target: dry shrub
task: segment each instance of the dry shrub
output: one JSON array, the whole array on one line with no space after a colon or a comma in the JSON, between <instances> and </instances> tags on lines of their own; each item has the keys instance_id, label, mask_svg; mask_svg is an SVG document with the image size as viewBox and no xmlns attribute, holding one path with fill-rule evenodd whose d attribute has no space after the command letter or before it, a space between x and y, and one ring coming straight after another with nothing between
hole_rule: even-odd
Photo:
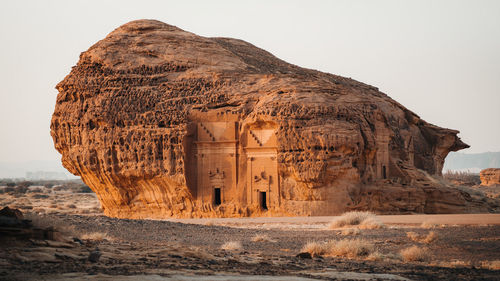
<instances>
[{"instance_id":1,"label":"dry shrub","mask_svg":"<svg viewBox=\"0 0 500 281\"><path fill-rule=\"evenodd\" d=\"M42 193L42 189L37 187L36 188L32 188L28 189L28 191L26 192L31 193Z\"/></svg>"},{"instance_id":2,"label":"dry shrub","mask_svg":"<svg viewBox=\"0 0 500 281\"><path fill-rule=\"evenodd\" d=\"M251 241L256 242L276 242L276 241L269 238L268 235L264 234L257 234L253 237L252 237Z\"/></svg>"},{"instance_id":3,"label":"dry shrub","mask_svg":"<svg viewBox=\"0 0 500 281\"><path fill-rule=\"evenodd\" d=\"M422 241L422 242L427 243L431 243L438 239L438 235L433 231L430 231L427 236L424 237Z\"/></svg>"},{"instance_id":4,"label":"dry shrub","mask_svg":"<svg viewBox=\"0 0 500 281\"><path fill-rule=\"evenodd\" d=\"M347 212L336 218L331 222L330 226L333 227L342 227L349 226L358 225L363 221L368 218L372 216L374 216L375 215L369 212L364 212L354 211L352 212Z\"/></svg>"},{"instance_id":5,"label":"dry shrub","mask_svg":"<svg viewBox=\"0 0 500 281\"><path fill-rule=\"evenodd\" d=\"M496 260L492 261L485 261L481 262L481 267L486 269L493 270L500 270L500 260Z\"/></svg>"},{"instance_id":6,"label":"dry shrub","mask_svg":"<svg viewBox=\"0 0 500 281\"><path fill-rule=\"evenodd\" d=\"M242 244L238 241L231 241L224 243L221 247L222 250L231 251L233 251L242 250L243 248Z\"/></svg>"},{"instance_id":7,"label":"dry shrub","mask_svg":"<svg viewBox=\"0 0 500 281\"><path fill-rule=\"evenodd\" d=\"M330 223L329 228L332 229L351 226L358 226L359 228L370 229L380 228L384 226L382 222L376 217L376 215L370 212L352 211L354 212L348 212L343 214L339 217L336 218Z\"/></svg>"},{"instance_id":8,"label":"dry shrub","mask_svg":"<svg viewBox=\"0 0 500 281\"><path fill-rule=\"evenodd\" d=\"M427 229L431 228L435 228L439 226L440 225L436 223L431 221L424 221L423 223L422 221L421 228L425 228Z\"/></svg>"},{"instance_id":9,"label":"dry shrub","mask_svg":"<svg viewBox=\"0 0 500 281\"><path fill-rule=\"evenodd\" d=\"M66 204L66 208L71 208L72 209L76 208L76 205L72 204L68 204L67 206Z\"/></svg>"},{"instance_id":10,"label":"dry shrub","mask_svg":"<svg viewBox=\"0 0 500 281\"><path fill-rule=\"evenodd\" d=\"M36 199L47 199L49 196L45 194L33 194L32 193L31 198Z\"/></svg>"},{"instance_id":11,"label":"dry shrub","mask_svg":"<svg viewBox=\"0 0 500 281\"><path fill-rule=\"evenodd\" d=\"M311 254L311 256L320 256L326 253L326 244L321 242L317 242L311 241L306 243L301 250L301 252L306 252Z\"/></svg>"},{"instance_id":12,"label":"dry shrub","mask_svg":"<svg viewBox=\"0 0 500 281\"><path fill-rule=\"evenodd\" d=\"M430 254L428 249L426 248L422 248L417 246L413 246L402 250L400 253L404 261L428 261L430 258Z\"/></svg>"},{"instance_id":13,"label":"dry shrub","mask_svg":"<svg viewBox=\"0 0 500 281\"><path fill-rule=\"evenodd\" d=\"M408 232L406 233L408 238L410 238L412 241L422 243L431 243L435 241L438 237L438 236L434 231L430 231L427 235L420 235L414 232Z\"/></svg>"},{"instance_id":14,"label":"dry shrub","mask_svg":"<svg viewBox=\"0 0 500 281\"><path fill-rule=\"evenodd\" d=\"M100 232L93 232L89 233L82 234L80 238L84 240L102 241L105 240L112 240L108 235L108 234Z\"/></svg>"},{"instance_id":15,"label":"dry shrub","mask_svg":"<svg viewBox=\"0 0 500 281\"><path fill-rule=\"evenodd\" d=\"M375 216L371 217L370 217L361 222L359 226L360 229L376 229L383 228L385 227L383 223Z\"/></svg>"},{"instance_id":16,"label":"dry shrub","mask_svg":"<svg viewBox=\"0 0 500 281\"><path fill-rule=\"evenodd\" d=\"M307 252L311 254L311 256L319 256L323 255L332 256L337 256L350 258L367 257L368 259L375 260L381 259L382 255L375 251L375 247L370 243L364 240L360 239L344 239L342 240L331 240L325 243L323 242L309 242L302 248L301 252Z\"/></svg>"},{"instance_id":17,"label":"dry shrub","mask_svg":"<svg viewBox=\"0 0 500 281\"><path fill-rule=\"evenodd\" d=\"M370 253L366 258L366 260L374 261L387 260L388 258L388 257L384 255L377 251Z\"/></svg>"},{"instance_id":18,"label":"dry shrub","mask_svg":"<svg viewBox=\"0 0 500 281\"><path fill-rule=\"evenodd\" d=\"M347 236L348 235L359 235L361 231L357 228L346 228L348 229L344 229L341 231L341 235Z\"/></svg>"},{"instance_id":19,"label":"dry shrub","mask_svg":"<svg viewBox=\"0 0 500 281\"><path fill-rule=\"evenodd\" d=\"M342 240L331 240L327 242L326 247L326 255L335 256L340 256L344 257L353 258L364 256L368 256L374 252L374 248L373 244L361 239L344 239Z\"/></svg>"},{"instance_id":20,"label":"dry shrub","mask_svg":"<svg viewBox=\"0 0 500 281\"><path fill-rule=\"evenodd\" d=\"M418 242L420 238L420 234L419 236L416 232L408 232L406 233L408 238L409 238L413 241L414 241Z\"/></svg>"},{"instance_id":21,"label":"dry shrub","mask_svg":"<svg viewBox=\"0 0 500 281\"><path fill-rule=\"evenodd\" d=\"M439 266L444 267L455 268L464 267L469 268L472 266L470 262L470 261L455 260L453 261L447 262L443 262L439 263Z\"/></svg>"}]
</instances>

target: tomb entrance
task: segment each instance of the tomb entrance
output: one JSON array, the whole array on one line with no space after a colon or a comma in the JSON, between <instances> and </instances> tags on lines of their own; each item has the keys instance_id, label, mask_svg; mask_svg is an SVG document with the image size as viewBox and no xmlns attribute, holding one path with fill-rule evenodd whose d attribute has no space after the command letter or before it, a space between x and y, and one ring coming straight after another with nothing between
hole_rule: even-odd
<instances>
[{"instance_id":1,"label":"tomb entrance","mask_svg":"<svg viewBox=\"0 0 500 281\"><path fill-rule=\"evenodd\" d=\"M237 160L237 139L236 134L237 122L198 122L196 125L196 136L195 147L197 178L197 197L204 202L211 202L215 205L219 205L232 198L235 192L237 180L236 170Z\"/></svg>"},{"instance_id":2,"label":"tomb entrance","mask_svg":"<svg viewBox=\"0 0 500 281\"><path fill-rule=\"evenodd\" d=\"M247 157L247 200L249 205L259 205L261 209L266 210L269 208L278 207L280 203L279 196L278 166L277 163L277 141L274 128L268 124L257 126L250 126L246 131L246 145L244 149Z\"/></svg>"},{"instance_id":3,"label":"tomb entrance","mask_svg":"<svg viewBox=\"0 0 500 281\"><path fill-rule=\"evenodd\" d=\"M214 200L213 204L216 205L216 206L221 204L222 203L221 196L221 189L217 187L215 188L214 189Z\"/></svg>"},{"instance_id":4,"label":"tomb entrance","mask_svg":"<svg viewBox=\"0 0 500 281\"><path fill-rule=\"evenodd\" d=\"M266 194L268 193L264 192L261 191L260 194L260 206L263 210L267 210L268 209L267 206L267 198Z\"/></svg>"}]
</instances>

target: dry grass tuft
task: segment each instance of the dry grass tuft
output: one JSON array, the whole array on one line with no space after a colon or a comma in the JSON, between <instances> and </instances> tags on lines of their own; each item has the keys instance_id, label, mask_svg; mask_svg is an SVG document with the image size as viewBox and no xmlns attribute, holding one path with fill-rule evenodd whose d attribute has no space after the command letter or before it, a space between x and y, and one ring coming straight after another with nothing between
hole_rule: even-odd
<instances>
[{"instance_id":1,"label":"dry grass tuft","mask_svg":"<svg viewBox=\"0 0 500 281\"><path fill-rule=\"evenodd\" d=\"M370 217L361 222L359 226L360 229L378 229L383 228L386 226L375 216L371 217Z\"/></svg>"},{"instance_id":2,"label":"dry grass tuft","mask_svg":"<svg viewBox=\"0 0 500 281\"><path fill-rule=\"evenodd\" d=\"M350 235L359 235L361 231L357 228L346 228L341 231L341 235L345 236Z\"/></svg>"},{"instance_id":3,"label":"dry grass tuft","mask_svg":"<svg viewBox=\"0 0 500 281\"><path fill-rule=\"evenodd\" d=\"M414 232L408 232L406 233L408 238L410 238L412 241L422 243L426 243L428 244L434 242L436 239L437 241L438 236L434 231L430 231L427 235L420 235Z\"/></svg>"},{"instance_id":4,"label":"dry grass tuft","mask_svg":"<svg viewBox=\"0 0 500 281\"><path fill-rule=\"evenodd\" d=\"M311 256L319 256L323 255L330 256L337 256L351 258L367 257L367 259L378 260L382 258L381 254L375 251L375 247L370 243L364 240L360 239L344 239L342 240L331 240L325 243L323 242L309 242L302 248L301 252L307 252L311 254Z\"/></svg>"},{"instance_id":5,"label":"dry grass tuft","mask_svg":"<svg viewBox=\"0 0 500 281\"><path fill-rule=\"evenodd\" d=\"M81 239L85 240L102 241L106 240L110 241L113 240L105 233L99 232L93 232L89 233L86 233L82 235L81 234Z\"/></svg>"},{"instance_id":6,"label":"dry grass tuft","mask_svg":"<svg viewBox=\"0 0 500 281\"><path fill-rule=\"evenodd\" d=\"M374 252L369 254L366 258L366 260L375 261L386 260L387 258L386 256L377 251Z\"/></svg>"},{"instance_id":7,"label":"dry grass tuft","mask_svg":"<svg viewBox=\"0 0 500 281\"><path fill-rule=\"evenodd\" d=\"M431 221L424 221L423 223L422 221L421 228L425 228L427 229L431 228L435 228L439 226L440 225L436 223Z\"/></svg>"},{"instance_id":8,"label":"dry grass tuft","mask_svg":"<svg viewBox=\"0 0 500 281\"><path fill-rule=\"evenodd\" d=\"M430 254L428 249L426 248L422 248L417 246L413 246L402 250L400 253L404 261L419 261L423 262L424 261L428 261L430 258Z\"/></svg>"},{"instance_id":9,"label":"dry grass tuft","mask_svg":"<svg viewBox=\"0 0 500 281\"><path fill-rule=\"evenodd\" d=\"M481 262L481 267L486 269L493 270L500 270L500 260L496 260L492 261L485 261Z\"/></svg>"},{"instance_id":10,"label":"dry grass tuft","mask_svg":"<svg viewBox=\"0 0 500 281\"><path fill-rule=\"evenodd\" d=\"M413 241L414 241L418 242L420 238L420 234L419 236L416 232L408 232L406 233L408 238L409 238Z\"/></svg>"},{"instance_id":11,"label":"dry grass tuft","mask_svg":"<svg viewBox=\"0 0 500 281\"><path fill-rule=\"evenodd\" d=\"M422 241L423 242L429 244L427 243L431 243L437 240L438 239L438 235L433 231L430 231L427 236L424 237Z\"/></svg>"},{"instance_id":12,"label":"dry grass tuft","mask_svg":"<svg viewBox=\"0 0 500 281\"><path fill-rule=\"evenodd\" d=\"M301 252L307 252L311 254L311 256L320 256L326 253L326 244L322 242L317 242L311 241L306 243L301 250Z\"/></svg>"},{"instance_id":13,"label":"dry grass tuft","mask_svg":"<svg viewBox=\"0 0 500 281\"><path fill-rule=\"evenodd\" d=\"M257 234L250 240L253 242L277 242L274 240L270 239L268 235L264 234Z\"/></svg>"},{"instance_id":14,"label":"dry grass tuft","mask_svg":"<svg viewBox=\"0 0 500 281\"><path fill-rule=\"evenodd\" d=\"M343 214L339 217L336 218L330 223L329 228L332 229L351 226L357 226L364 229L373 229L380 228L384 227L383 223L377 218L375 214L368 212L352 211L354 212L348 212Z\"/></svg>"},{"instance_id":15,"label":"dry grass tuft","mask_svg":"<svg viewBox=\"0 0 500 281\"><path fill-rule=\"evenodd\" d=\"M342 240L331 240L327 242L326 247L326 255L333 256L340 256L350 258L355 258L364 256L364 257L368 256L374 252L375 248L372 244L364 240L360 239L344 239Z\"/></svg>"},{"instance_id":16,"label":"dry grass tuft","mask_svg":"<svg viewBox=\"0 0 500 281\"><path fill-rule=\"evenodd\" d=\"M438 264L438 266L452 268L458 268L463 267L468 268L472 267L472 265L470 261L454 260L455 261L446 262L442 262Z\"/></svg>"},{"instance_id":17,"label":"dry grass tuft","mask_svg":"<svg viewBox=\"0 0 500 281\"><path fill-rule=\"evenodd\" d=\"M224 243L221 247L222 250L231 251L235 251L242 250L243 248L242 244L238 241L231 241Z\"/></svg>"}]
</instances>

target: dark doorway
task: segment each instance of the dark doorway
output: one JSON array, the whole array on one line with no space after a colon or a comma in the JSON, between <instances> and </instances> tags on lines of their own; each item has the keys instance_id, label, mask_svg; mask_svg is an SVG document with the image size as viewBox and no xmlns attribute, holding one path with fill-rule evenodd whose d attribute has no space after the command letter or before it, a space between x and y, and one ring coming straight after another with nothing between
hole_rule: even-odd
<instances>
[{"instance_id":1,"label":"dark doorway","mask_svg":"<svg viewBox=\"0 0 500 281\"><path fill-rule=\"evenodd\" d=\"M386 166L384 165L382 166L383 178L386 179L387 179L387 177Z\"/></svg>"},{"instance_id":2,"label":"dark doorway","mask_svg":"<svg viewBox=\"0 0 500 281\"><path fill-rule=\"evenodd\" d=\"M268 209L267 204L267 199L266 192L260 192L260 205L262 209L266 210Z\"/></svg>"},{"instance_id":3,"label":"dark doorway","mask_svg":"<svg viewBox=\"0 0 500 281\"><path fill-rule=\"evenodd\" d=\"M214 205L220 205L221 203L221 192L220 188L215 188L214 191Z\"/></svg>"}]
</instances>

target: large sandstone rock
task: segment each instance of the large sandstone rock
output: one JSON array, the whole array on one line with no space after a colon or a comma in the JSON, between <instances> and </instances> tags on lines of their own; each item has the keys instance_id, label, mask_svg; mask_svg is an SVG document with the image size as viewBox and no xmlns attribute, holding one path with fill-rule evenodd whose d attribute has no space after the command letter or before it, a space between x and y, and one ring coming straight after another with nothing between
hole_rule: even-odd
<instances>
[{"instance_id":1,"label":"large sandstone rock","mask_svg":"<svg viewBox=\"0 0 500 281\"><path fill-rule=\"evenodd\" d=\"M81 177L97 194L107 215L126 218L161 217L282 215L330 215L353 209L367 209L387 213L410 212L462 212L482 210L466 193L444 187L433 176L440 176L446 154L468 147L457 136L458 131L438 127L428 123L374 87L350 79L289 64L246 42L234 39L201 37L158 21L138 20L121 26L81 55L78 63L56 88L59 92L51 126L51 132L56 148L62 155L62 163L70 172Z\"/></svg>"},{"instance_id":2,"label":"large sandstone rock","mask_svg":"<svg viewBox=\"0 0 500 281\"><path fill-rule=\"evenodd\" d=\"M480 173L481 185L486 186L496 186L496 185L500 186L500 168L489 168L487 169L482 169Z\"/></svg>"}]
</instances>

